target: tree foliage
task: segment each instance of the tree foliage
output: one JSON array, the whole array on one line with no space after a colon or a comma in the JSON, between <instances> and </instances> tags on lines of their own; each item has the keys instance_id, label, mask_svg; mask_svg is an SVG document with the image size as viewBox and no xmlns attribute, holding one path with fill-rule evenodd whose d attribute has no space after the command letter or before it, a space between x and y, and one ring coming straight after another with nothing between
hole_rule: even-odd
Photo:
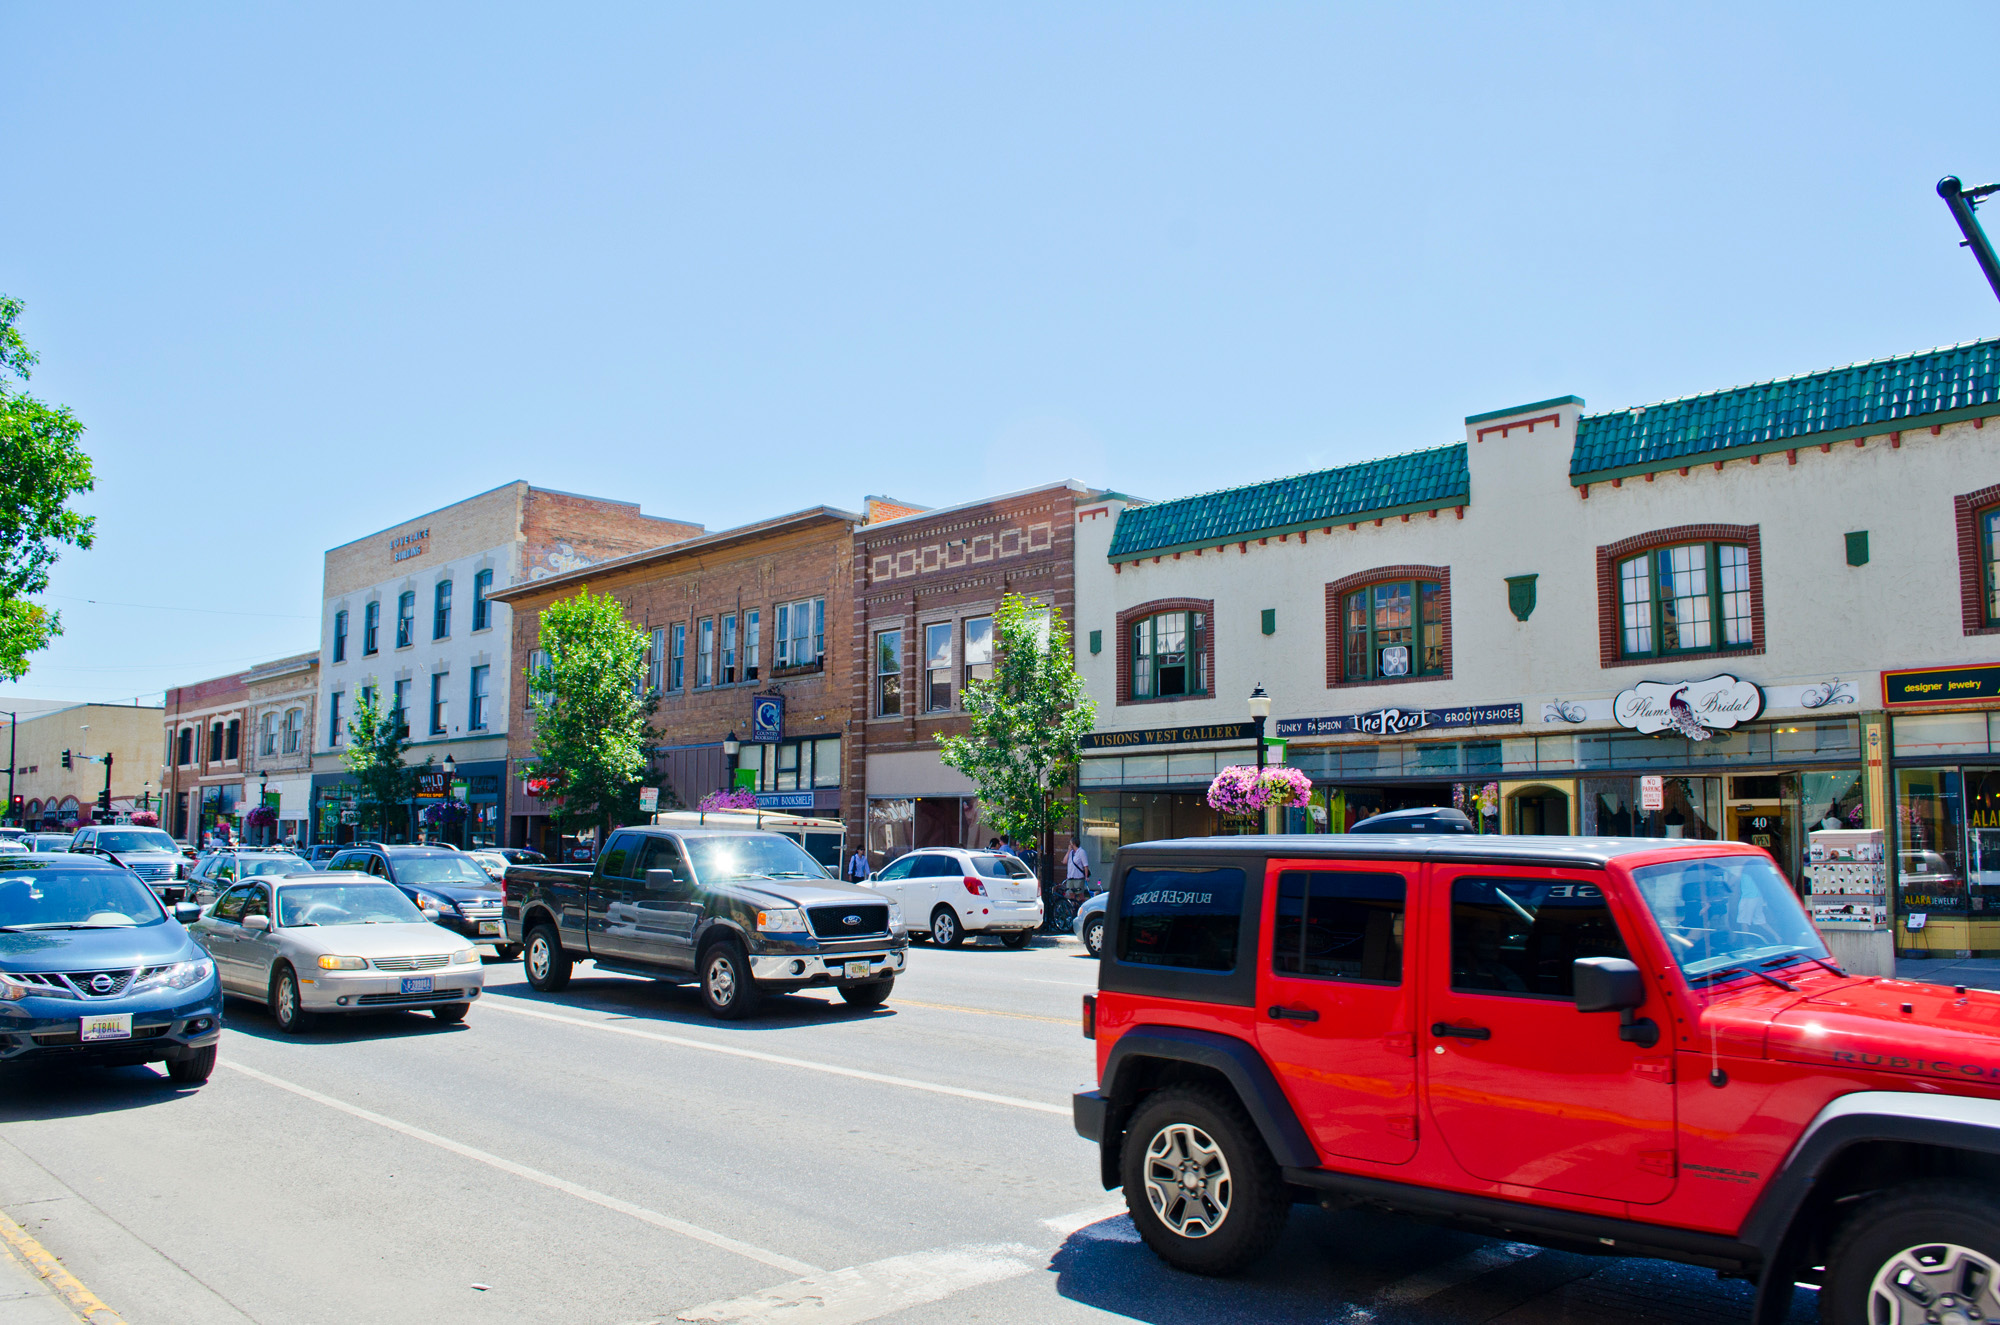
<instances>
[{"instance_id":1,"label":"tree foliage","mask_svg":"<svg viewBox=\"0 0 2000 1325\"><path fill-rule=\"evenodd\" d=\"M94 487L91 461L77 444L84 427L66 407L41 403L22 389L38 359L14 327L23 306L19 301L0 294L0 680L18 680L28 669L28 657L61 632L60 615L27 598L47 590L48 573L64 543L86 550L92 545L94 519L67 509L71 497Z\"/></svg>"},{"instance_id":2,"label":"tree foliage","mask_svg":"<svg viewBox=\"0 0 2000 1325\"><path fill-rule=\"evenodd\" d=\"M1082 739L1094 727L1095 709L1075 668L1070 632L1060 616L1038 601L1010 593L1003 598L995 622L996 665L992 680L968 682L962 700L971 722L966 736L939 738L942 762L974 780L985 820L1016 841L1042 841L1059 821L1055 795L1071 781L1079 764Z\"/></svg>"},{"instance_id":3,"label":"tree foliage","mask_svg":"<svg viewBox=\"0 0 2000 1325\"><path fill-rule=\"evenodd\" d=\"M622 605L609 594L592 596L585 585L575 596L553 602L541 611L539 645L547 660L527 676L535 725L533 747L540 775L549 781L549 794L558 800L558 823L563 832L588 824L603 832L639 817L639 792L648 767L646 748L656 738L649 725L658 700L642 694L646 634L625 622Z\"/></svg>"},{"instance_id":4,"label":"tree foliage","mask_svg":"<svg viewBox=\"0 0 2000 1325\"><path fill-rule=\"evenodd\" d=\"M378 840L387 840L387 819L392 809L409 805L416 796L421 776L432 768L434 761L430 756L417 765L406 762L410 744L405 712L380 708L375 685L363 688L354 715L348 724L348 742L342 758L346 769L357 783L357 800L364 817L372 809L376 821Z\"/></svg>"}]
</instances>

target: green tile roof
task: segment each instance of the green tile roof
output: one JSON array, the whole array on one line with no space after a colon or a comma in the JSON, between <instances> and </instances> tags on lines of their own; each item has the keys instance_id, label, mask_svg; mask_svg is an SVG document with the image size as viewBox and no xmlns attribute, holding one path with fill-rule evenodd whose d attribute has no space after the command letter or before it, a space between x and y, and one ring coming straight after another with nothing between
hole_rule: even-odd
<instances>
[{"instance_id":1,"label":"green tile roof","mask_svg":"<svg viewBox=\"0 0 2000 1325\"><path fill-rule=\"evenodd\" d=\"M1889 431L1917 420L1935 422L2000 411L2000 339L1989 339L1580 418L1570 468L1573 483L1720 459L1726 453L1750 454L1785 449L1802 441L1831 441Z\"/></svg>"},{"instance_id":2,"label":"green tile roof","mask_svg":"<svg viewBox=\"0 0 2000 1325\"><path fill-rule=\"evenodd\" d=\"M1122 510L1108 556L1114 562L1295 530L1468 503L1469 485L1465 443L1452 445Z\"/></svg>"}]
</instances>

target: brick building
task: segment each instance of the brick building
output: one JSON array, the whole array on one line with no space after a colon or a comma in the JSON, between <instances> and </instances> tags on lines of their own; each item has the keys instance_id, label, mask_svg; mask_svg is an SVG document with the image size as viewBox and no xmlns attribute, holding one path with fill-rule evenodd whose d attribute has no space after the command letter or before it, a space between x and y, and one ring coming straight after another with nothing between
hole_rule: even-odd
<instances>
[{"instance_id":1,"label":"brick building","mask_svg":"<svg viewBox=\"0 0 2000 1325\"><path fill-rule=\"evenodd\" d=\"M245 675L250 698L250 749L246 770L247 795L253 799L260 797L277 812L279 823L264 833L251 832L252 840L305 841L306 835L314 741L319 653L315 650L252 667Z\"/></svg>"},{"instance_id":2,"label":"brick building","mask_svg":"<svg viewBox=\"0 0 2000 1325\"><path fill-rule=\"evenodd\" d=\"M1074 622L1074 539L1079 507L1102 495L1072 481L945 508L873 521L854 532L849 645L858 661L849 689L849 774L845 810L849 841L865 840L871 865L878 866L916 846L981 845L992 835L978 819L975 788L967 777L942 765L935 739L965 731L961 697L966 680L990 674L993 617L1003 594L1014 591L1050 604L1067 621Z\"/></svg>"},{"instance_id":3,"label":"brick building","mask_svg":"<svg viewBox=\"0 0 2000 1325\"><path fill-rule=\"evenodd\" d=\"M456 798L467 807L462 819L447 821L443 835L460 846L498 844L506 812L508 717L520 704L510 609L499 595L509 587L562 577L590 565L701 534L699 524L644 515L636 504L553 491L516 481L332 549L325 556L317 732L308 814L313 841L350 841L359 816L343 760L348 725L364 695L373 694L383 709L401 709L413 743L412 761L436 758L441 772L425 786L418 800ZM409 840L421 832L420 805L414 804L387 828L391 840ZM447 787L441 768L447 756L454 762L455 781Z\"/></svg>"},{"instance_id":4,"label":"brick building","mask_svg":"<svg viewBox=\"0 0 2000 1325\"><path fill-rule=\"evenodd\" d=\"M161 779L165 792L165 808L161 815L161 827L183 842L197 842L221 819L235 832L245 784L245 746L249 723L250 696L247 671L166 690L162 715L165 740Z\"/></svg>"},{"instance_id":5,"label":"brick building","mask_svg":"<svg viewBox=\"0 0 2000 1325\"><path fill-rule=\"evenodd\" d=\"M493 600L512 609L514 655L532 668L543 607L585 588L614 595L650 640L644 684L660 701L652 724L662 737L652 755L650 782L661 787L663 807L696 805L702 796L741 779L768 809L835 819L842 817L843 750L849 723L849 552L862 515L823 506L683 541L494 593ZM514 688L509 743L514 803L508 842L550 850L550 807L528 795L521 776L532 764L533 727L524 687ZM741 744L733 770L724 752L724 739L733 733ZM775 716L775 723L754 722L753 708Z\"/></svg>"}]
</instances>

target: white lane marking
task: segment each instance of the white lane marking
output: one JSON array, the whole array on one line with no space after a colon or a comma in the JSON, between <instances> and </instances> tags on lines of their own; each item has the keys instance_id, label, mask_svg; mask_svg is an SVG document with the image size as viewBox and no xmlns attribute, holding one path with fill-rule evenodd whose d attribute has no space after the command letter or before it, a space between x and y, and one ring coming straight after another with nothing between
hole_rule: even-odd
<instances>
[{"instance_id":1,"label":"white lane marking","mask_svg":"<svg viewBox=\"0 0 2000 1325\"><path fill-rule=\"evenodd\" d=\"M449 1152L705 1244L725 1250L794 1275L813 1275L821 1273L815 1266L746 1243L727 1236L651 1210L342 1101L225 1058L221 1065L271 1086Z\"/></svg>"},{"instance_id":2,"label":"white lane marking","mask_svg":"<svg viewBox=\"0 0 2000 1325\"><path fill-rule=\"evenodd\" d=\"M1406 1305L1418 1302L1493 1270L1537 1256L1542 1249L1527 1244L1511 1244L1479 1249L1391 1284L1376 1295L1374 1302L1386 1305Z\"/></svg>"},{"instance_id":3,"label":"white lane marking","mask_svg":"<svg viewBox=\"0 0 2000 1325\"><path fill-rule=\"evenodd\" d=\"M672 1045L876 1083L1069 1117L1072 1112L1070 1107L858 1069L637 1029L627 1026L558 1015L503 1002L489 995L480 1001L484 1007L512 1014Z\"/></svg>"},{"instance_id":4,"label":"white lane marking","mask_svg":"<svg viewBox=\"0 0 2000 1325\"><path fill-rule=\"evenodd\" d=\"M817 1325L853 1325L938 1300L966 1290L1026 1274L1034 1268L1028 1259L1039 1254L1023 1244L1006 1244L916 1253L811 1276L742 1297L688 1308L672 1318L680 1322L758 1322L763 1325L810 1321Z\"/></svg>"},{"instance_id":5,"label":"white lane marking","mask_svg":"<svg viewBox=\"0 0 2000 1325\"><path fill-rule=\"evenodd\" d=\"M1090 1226L1127 1213L1127 1206L1122 1202L1109 1204L1040 1221L1043 1225L1060 1237L1065 1239Z\"/></svg>"}]
</instances>

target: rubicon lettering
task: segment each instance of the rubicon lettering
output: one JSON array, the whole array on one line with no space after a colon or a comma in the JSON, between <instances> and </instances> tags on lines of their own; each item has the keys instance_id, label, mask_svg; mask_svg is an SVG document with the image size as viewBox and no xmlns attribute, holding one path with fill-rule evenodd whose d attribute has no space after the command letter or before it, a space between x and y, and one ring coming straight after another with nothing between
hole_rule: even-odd
<instances>
[{"instance_id":1,"label":"rubicon lettering","mask_svg":"<svg viewBox=\"0 0 2000 1325\"><path fill-rule=\"evenodd\" d=\"M1856 1067L1876 1068L1889 1071L1911 1073L1926 1073L2000 1082L2000 1067L1947 1060L1933 1060L1921 1057L1909 1057L1860 1051L1835 1050L1830 1053L1833 1063Z\"/></svg>"},{"instance_id":2,"label":"rubicon lettering","mask_svg":"<svg viewBox=\"0 0 2000 1325\"><path fill-rule=\"evenodd\" d=\"M1134 895L1127 904L1129 907L1156 905L1182 906L1187 905L1208 905L1214 901L1214 893L1171 890L1156 890Z\"/></svg>"}]
</instances>

